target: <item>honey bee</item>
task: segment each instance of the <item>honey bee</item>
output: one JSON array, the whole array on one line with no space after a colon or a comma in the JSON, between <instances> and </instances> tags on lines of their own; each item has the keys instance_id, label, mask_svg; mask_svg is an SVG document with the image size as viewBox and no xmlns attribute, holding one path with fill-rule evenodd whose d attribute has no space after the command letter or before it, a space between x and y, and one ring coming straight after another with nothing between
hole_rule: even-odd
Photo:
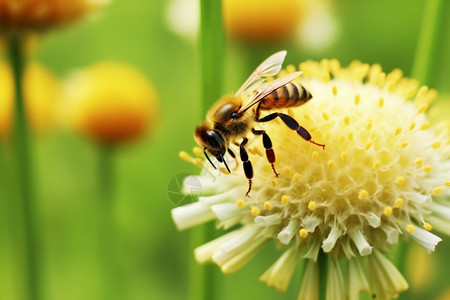
<instances>
[{"instance_id":1,"label":"honey bee","mask_svg":"<svg viewBox=\"0 0 450 300\"><path fill-rule=\"evenodd\" d=\"M269 82L265 82L267 77L278 74L287 52L282 50L272 55L262 62L253 72L236 93L223 96L208 112L206 118L195 130L194 135L195 140L203 149L205 156L211 165L217 168L207 154L208 152L217 159L217 161L224 164L229 173L231 172L223 156L228 152L235 160L236 156L229 147L232 142L239 147L239 152L245 175L248 180L248 189L245 196L249 197L252 186L253 168L245 147L248 142L247 136L250 132L255 135L261 135L267 158L277 178L278 174L275 168L275 155L269 135L263 130L256 130L253 126L257 123L269 122L279 117L286 126L295 131L304 139L324 149L325 145L314 142L309 132L290 116L280 112L272 112L260 119L261 111L270 111L276 109L294 107L302 105L311 99L312 95L305 87L294 81L303 72L293 72Z\"/></svg>"}]
</instances>

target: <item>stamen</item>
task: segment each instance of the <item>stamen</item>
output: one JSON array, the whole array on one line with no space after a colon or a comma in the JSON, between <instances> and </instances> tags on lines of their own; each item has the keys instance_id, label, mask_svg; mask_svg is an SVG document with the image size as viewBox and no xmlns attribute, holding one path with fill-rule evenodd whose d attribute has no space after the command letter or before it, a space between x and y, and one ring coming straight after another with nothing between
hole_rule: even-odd
<instances>
[{"instance_id":1,"label":"stamen","mask_svg":"<svg viewBox=\"0 0 450 300\"><path fill-rule=\"evenodd\" d=\"M382 96L379 100L379 103L378 104L381 109L384 105L384 99Z\"/></svg>"},{"instance_id":2,"label":"stamen","mask_svg":"<svg viewBox=\"0 0 450 300\"><path fill-rule=\"evenodd\" d=\"M329 160L327 163L327 167L330 169L333 169L335 166L335 162L333 160Z\"/></svg>"},{"instance_id":3,"label":"stamen","mask_svg":"<svg viewBox=\"0 0 450 300\"><path fill-rule=\"evenodd\" d=\"M286 204L289 203L290 199L290 197L286 195L283 195L281 198L281 202L282 204Z\"/></svg>"},{"instance_id":4,"label":"stamen","mask_svg":"<svg viewBox=\"0 0 450 300\"><path fill-rule=\"evenodd\" d=\"M336 97L337 95L337 86L335 85L333 85L332 90L333 95Z\"/></svg>"},{"instance_id":5,"label":"stamen","mask_svg":"<svg viewBox=\"0 0 450 300\"><path fill-rule=\"evenodd\" d=\"M317 161L318 157L318 152L317 151L313 151L311 155L312 159L315 161Z\"/></svg>"},{"instance_id":6,"label":"stamen","mask_svg":"<svg viewBox=\"0 0 450 300\"><path fill-rule=\"evenodd\" d=\"M412 131L415 127L416 123L414 122L413 121L410 125L409 130L411 130Z\"/></svg>"},{"instance_id":7,"label":"stamen","mask_svg":"<svg viewBox=\"0 0 450 300\"><path fill-rule=\"evenodd\" d=\"M350 117L349 116L345 116L344 119L344 124L348 126L350 123Z\"/></svg>"},{"instance_id":8,"label":"stamen","mask_svg":"<svg viewBox=\"0 0 450 300\"><path fill-rule=\"evenodd\" d=\"M418 109L418 111L417 109L418 114L424 113L428 108L428 105L426 104L422 104Z\"/></svg>"},{"instance_id":9,"label":"stamen","mask_svg":"<svg viewBox=\"0 0 450 300\"><path fill-rule=\"evenodd\" d=\"M381 161L379 160L377 160L373 163L372 168L375 170L379 169L381 165Z\"/></svg>"},{"instance_id":10,"label":"stamen","mask_svg":"<svg viewBox=\"0 0 450 300\"><path fill-rule=\"evenodd\" d=\"M263 206L265 210L270 210L272 206L269 201L265 201L264 205Z\"/></svg>"},{"instance_id":11,"label":"stamen","mask_svg":"<svg viewBox=\"0 0 450 300\"><path fill-rule=\"evenodd\" d=\"M400 144L402 148L406 148L408 146L408 142L405 141Z\"/></svg>"},{"instance_id":12,"label":"stamen","mask_svg":"<svg viewBox=\"0 0 450 300\"><path fill-rule=\"evenodd\" d=\"M424 229L428 231L431 231L432 230L432 226L428 223L424 223L423 226Z\"/></svg>"},{"instance_id":13,"label":"stamen","mask_svg":"<svg viewBox=\"0 0 450 300\"><path fill-rule=\"evenodd\" d=\"M442 143L440 142L442 141L438 141L434 142L431 146L432 147L436 149L436 148L440 147Z\"/></svg>"},{"instance_id":14,"label":"stamen","mask_svg":"<svg viewBox=\"0 0 450 300\"><path fill-rule=\"evenodd\" d=\"M402 128L400 127L398 127L395 131L394 135L395 134L397 136L402 132Z\"/></svg>"},{"instance_id":15,"label":"stamen","mask_svg":"<svg viewBox=\"0 0 450 300\"><path fill-rule=\"evenodd\" d=\"M401 176L399 176L398 178L397 176L396 183L396 184L400 186L404 185L406 181L405 177Z\"/></svg>"},{"instance_id":16,"label":"stamen","mask_svg":"<svg viewBox=\"0 0 450 300\"><path fill-rule=\"evenodd\" d=\"M366 126L366 129L369 130L371 129L373 124L373 120L371 119L369 119Z\"/></svg>"},{"instance_id":17,"label":"stamen","mask_svg":"<svg viewBox=\"0 0 450 300\"><path fill-rule=\"evenodd\" d=\"M299 230L299 234L301 238L305 239L308 235L308 231L305 229L303 228Z\"/></svg>"},{"instance_id":18,"label":"stamen","mask_svg":"<svg viewBox=\"0 0 450 300\"><path fill-rule=\"evenodd\" d=\"M426 122L424 123L420 126L420 130L425 130L429 128L430 127L430 123Z\"/></svg>"},{"instance_id":19,"label":"stamen","mask_svg":"<svg viewBox=\"0 0 450 300\"><path fill-rule=\"evenodd\" d=\"M419 157L417 158L416 159L414 163L417 165L421 165L423 162L423 158Z\"/></svg>"},{"instance_id":20,"label":"stamen","mask_svg":"<svg viewBox=\"0 0 450 300\"><path fill-rule=\"evenodd\" d=\"M423 170L425 171L423 172L429 173L430 172L432 168L431 165L426 165Z\"/></svg>"},{"instance_id":21,"label":"stamen","mask_svg":"<svg viewBox=\"0 0 450 300\"><path fill-rule=\"evenodd\" d=\"M364 189L363 189L359 192L358 197L360 200L365 199L367 199L369 197L369 193Z\"/></svg>"},{"instance_id":22,"label":"stamen","mask_svg":"<svg viewBox=\"0 0 450 300\"><path fill-rule=\"evenodd\" d=\"M298 173L294 173L293 177L291 178L295 181L298 181L300 179L300 175Z\"/></svg>"},{"instance_id":23,"label":"stamen","mask_svg":"<svg viewBox=\"0 0 450 300\"><path fill-rule=\"evenodd\" d=\"M272 179L270 183L273 187L277 186L277 181L274 179Z\"/></svg>"},{"instance_id":24,"label":"stamen","mask_svg":"<svg viewBox=\"0 0 450 300\"><path fill-rule=\"evenodd\" d=\"M393 212L393 208L389 206L387 206L386 208L385 206L384 213L386 216L391 216Z\"/></svg>"},{"instance_id":25,"label":"stamen","mask_svg":"<svg viewBox=\"0 0 450 300\"><path fill-rule=\"evenodd\" d=\"M446 181L445 180L444 184L446 187L450 187L450 180Z\"/></svg>"},{"instance_id":26,"label":"stamen","mask_svg":"<svg viewBox=\"0 0 450 300\"><path fill-rule=\"evenodd\" d=\"M415 230L415 228L413 224L408 224L406 227L406 231L409 233L413 233Z\"/></svg>"},{"instance_id":27,"label":"stamen","mask_svg":"<svg viewBox=\"0 0 450 300\"><path fill-rule=\"evenodd\" d=\"M404 199L402 198L397 198L394 203L394 205L397 209L398 208L402 207L404 203Z\"/></svg>"},{"instance_id":28,"label":"stamen","mask_svg":"<svg viewBox=\"0 0 450 300\"><path fill-rule=\"evenodd\" d=\"M291 170L287 165L283 170L286 175L290 175L291 174Z\"/></svg>"},{"instance_id":29,"label":"stamen","mask_svg":"<svg viewBox=\"0 0 450 300\"><path fill-rule=\"evenodd\" d=\"M308 209L312 211L314 211L317 207L316 203L314 201L310 201L308 204Z\"/></svg>"},{"instance_id":30,"label":"stamen","mask_svg":"<svg viewBox=\"0 0 450 300\"><path fill-rule=\"evenodd\" d=\"M436 187L438 188L433 189L432 194L434 195L438 195L442 193L443 189L440 187Z\"/></svg>"},{"instance_id":31,"label":"stamen","mask_svg":"<svg viewBox=\"0 0 450 300\"><path fill-rule=\"evenodd\" d=\"M325 121L328 121L329 120L329 116L326 112L322 112L322 116Z\"/></svg>"},{"instance_id":32,"label":"stamen","mask_svg":"<svg viewBox=\"0 0 450 300\"><path fill-rule=\"evenodd\" d=\"M193 153L198 156L200 157L204 157L203 151L202 149L198 147L194 147L193 149Z\"/></svg>"},{"instance_id":33,"label":"stamen","mask_svg":"<svg viewBox=\"0 0 450 300\"><path fill-rule=\"evenodd\" d=\"M354 103L355 105L359 105L360 101L360 95L358 94L356 94L354 99Z\"/></svg>"},{"instance_id":34,"label":"stamen","mask_svg":"<svg viewBox=\"0 0 450 300\"><path fill-rule=\"evenodd\" d=\"M258 207L253 207L251 210L251 214L256 217L257 216L260 214L260 211Z\"/></svg>"},{"instance_id":35,"label":"stamen","mask_svg":"<svg viewBox=\"0 0 450 300\"><path fill-rule=\"evenodd\" d=\"M192 163L193 158L186 152L184 151L180 151L179 154L178 154L181 159L187 162Z\"/></svg>"},{"instance_id":36,"label":"stamen","mask_svg":"<svg viewBox=\"0 0 450 300\"><path fill-rule=\"evenodd\" d=\"M236 203L236 205L240 208L244 207L245 203L243 200L239 199Z\"/></svg>"},{"instance_id":37,"label":"stamen","mask_svg":"<svg viewBox=\"0 0 450 300\"><path fill-rule=\"evenodd\" d=\"M340 157L342 158L340 159L344 162L347 161L348 155L348 154L345 150L344 152L342 152Z\"/></svg>"}]
</instances>

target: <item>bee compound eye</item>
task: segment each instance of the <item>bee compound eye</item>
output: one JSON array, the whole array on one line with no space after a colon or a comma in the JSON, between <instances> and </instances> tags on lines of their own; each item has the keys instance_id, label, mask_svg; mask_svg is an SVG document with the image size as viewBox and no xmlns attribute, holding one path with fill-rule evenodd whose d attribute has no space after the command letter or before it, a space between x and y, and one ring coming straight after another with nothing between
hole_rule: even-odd
<instances>
[{"instance_id":1,"label":"bee compound eye","mask_svg":"<svg viewBox=\"0 0 450 300\"><path fill-rule=\"evenodd\" d=\"M223 148L224 146L224 140L221 134L214 130L211 130L207 132L208 140L208 142L212 148Z\"/></svg>"}]
</instances>

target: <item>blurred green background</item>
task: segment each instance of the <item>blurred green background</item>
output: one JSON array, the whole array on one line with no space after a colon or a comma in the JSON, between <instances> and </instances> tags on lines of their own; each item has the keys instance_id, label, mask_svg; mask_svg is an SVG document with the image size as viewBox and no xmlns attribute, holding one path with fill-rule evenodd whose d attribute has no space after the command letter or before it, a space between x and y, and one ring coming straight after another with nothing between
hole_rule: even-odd
<instances>
[{"instance_id":1,"label":"blurred green background","mask_svg":"<svg viewBox=\"0 0 450 300\"><path fill-rule=\"evenodd\" d=\"M160 102L160 119L154 131L137 142L119 148L114 155L113 173L114 183L115 248L113 252L119 279L115 284L105 285L104 279L108 272L101 264L104 249L98 239L99 151L93 143L79 136L57 129L46 135L34 137L32 148L36 197L38 202L42 266L41 275L44 299L102 299L106 288L113 296L108 299L187 299L189 294L190 265L193 261L192 246L189 242L189 231L178 233L171 219L170 210L176 206L167 195L169 183L176 175L199 172L196 168L178 159L179 150L190 150L194 145L193 130L201 119L200 96L199 57L197 42L179 35L169 29L167 17L169 1L117 0L112 2L95 19L55 30L41 38L35 59L62 78L74 71L104 60L121 62L135 66L151 80L157 90ZM323 47L309 48L291 39L278 42L251 44L231 39L227 42L226 57L225 91L235 90L261 59L280 49L289 50L285 63L297 64L306 59L338 58L344 66L355 59L370 63L380 63L387 72L399 67L407 76L411 72L425 1L367 1L347 0L329 2L329 12L334 20L334 41ZM296 299L301 283L294 279L284 295L258 281L259 276L280 256L272 244L235 275L224 275L217 271L220 293L218 299ZM0 168L0 299L21 299L20 273L17 268L20 258L13 248L15 233L8 210L8 201L14 199L10 192L7 168ZM431 272L423 285L413 287L407 299L436 299L450 288L450 281L444 275L449 268L450 238L444 238L427 268ZM444 95L450 93L450 22L445 19L445 26L440 29L439 50L430 85ZM450 14L450 6L446 1L445 16Z\"/></svg>"}]
</instances>

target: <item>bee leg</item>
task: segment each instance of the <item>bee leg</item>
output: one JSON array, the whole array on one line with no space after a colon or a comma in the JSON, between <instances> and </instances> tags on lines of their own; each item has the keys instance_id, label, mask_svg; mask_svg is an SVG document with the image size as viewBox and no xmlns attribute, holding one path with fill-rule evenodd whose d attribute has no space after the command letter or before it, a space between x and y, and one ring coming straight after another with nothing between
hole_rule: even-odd
<instances>
[{"instance_id":1,"label":"bee leg","mask_svg":"<svg viewBox=\"0 0 450 300\"><path fill-rule=\"evenodd\" d=\"M253 169L246 150L245 151L245 146L249 140L245 137L240 145L240 157L243 163L244 172L246 177L248 180L248 189L245 196L248 197L252 187Z\"/></svg>"},{"instance_id":2,"label":"bee leg","mask_svg":"<svg viewBox=\"0 0 450 300\"><path fill-rule=\"evenodd\" d=\"M272 148L272 143L270 138L264 130L258 130L252 129L252 132L256 135L262 135L263 139L263 144L266 150L266 156L268 160L271 165L276 177L280 176L279 175L276 171L274 163L275 163L275 154Z\"/></svg>"},{"instance_id":3,"label":"bee leg","mask_svg":"<svg viewBox=\"0 0 450 300\"><path fill-rule=\"evenodd\" d=\"M260 113L261 105L263 101L265 102L264 98L263 100L260 101L257 106L255 114L255 121L258 121L260 116Z\"/></svg>"},{"instance_id":4,"label":"bee leg","mask_svg":"<svg viewBox=\"0 0 450 300\"><path fill-rule=\"evenodd\" d=\"M304 139L315 145L319 146L325 149L325 144L321 144L314 142L316 141L311 140L311 136L309 132L303 127L299 125L299 124L295 119L288 115L283 113L279 113L277 112L268 115L257 121L260 122L267 122L279 117L285 124L287 126L291 129L294 130Z\"/></svg>"},{"instance_id":5,"label":"bee leg","mask_svg":"<svg viewBox=\"0 0 450 300\"><path fill-rule=\"evenodd\" d=\"M236 168L235 166L234 171L238 168L239 163L238 162L238 158L237 160L236 156L232 150L228 148L228 152L233 159L234 159L236 163Z\"/></svg>"}]
</instances>

